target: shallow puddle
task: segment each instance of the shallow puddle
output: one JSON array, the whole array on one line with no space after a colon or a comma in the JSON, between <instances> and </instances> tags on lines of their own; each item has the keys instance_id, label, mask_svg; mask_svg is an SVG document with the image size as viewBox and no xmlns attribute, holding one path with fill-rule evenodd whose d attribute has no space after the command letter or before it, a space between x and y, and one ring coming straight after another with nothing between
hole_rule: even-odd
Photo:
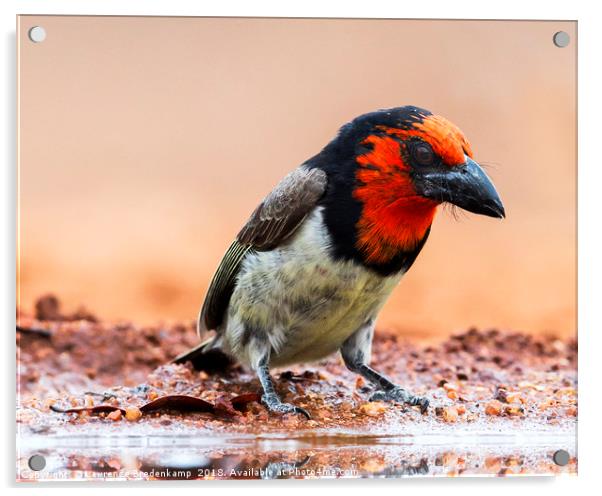
<instances>
[{"instance_id":1,"label":"shallow puddle","mask_svg":"<svg viewBox=\"0 0 602 496\"><path fill-rule=\"evenodd\" d=\"M228 437L151 436L99 437L30 437L21 440L18 458L18 478L22 481L84 480L213 479L245 479L367 477L487 476L573 474L577 472L575 438L571 435L548 436L537 433L506 435L467 433L463 435L380 436L347 434L326 435L308 432L294 438L283 435ZM43 455L46 464L43 470L34 471L29 468L28 462L33 455ZM566 467L554 463L554 455L559 449L568 451L570 458Z\"/></svg>"}]
</instances>

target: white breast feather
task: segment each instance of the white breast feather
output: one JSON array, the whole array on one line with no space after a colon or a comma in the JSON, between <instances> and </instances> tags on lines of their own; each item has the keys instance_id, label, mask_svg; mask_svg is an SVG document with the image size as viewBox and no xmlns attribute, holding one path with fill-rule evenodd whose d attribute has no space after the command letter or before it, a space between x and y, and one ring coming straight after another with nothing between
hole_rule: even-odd
<instances>
[{"instance_id":1,"label":"white breast feather","mask_svg":"<svg viewBox=\"0 0 602 496\"><path fill-rule=\"evenodd\" d=\"M248 333L255 329L265 333L272 348L271 364L277 365L316 360L336 351L347 338L368 320L374 319L403 274L384 277L351 261L335 261L329 256L330 238L323 220L321 208L317 208L290 239L275 250L251 254L244 260L231 300L226 321L226 330L222 329L224 346L244 363L252 364L258 359L249 345Z\"/></svg>"}]
</instances>

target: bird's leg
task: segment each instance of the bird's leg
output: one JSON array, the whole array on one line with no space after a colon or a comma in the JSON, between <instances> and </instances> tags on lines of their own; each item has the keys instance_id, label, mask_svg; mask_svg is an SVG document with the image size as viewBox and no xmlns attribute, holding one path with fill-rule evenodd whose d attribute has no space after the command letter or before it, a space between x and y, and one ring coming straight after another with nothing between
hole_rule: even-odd
<instances>
[{"instance_id":1,"label":"bird's leg","mask_svg":"<svg viewBox=\"0 0 602 496\"><path fill-rule=\"evenodd\" d=\"M370 401L392 401L400 403L404 403L413 406L419 406L422 413L427 411L429 404L429 400L424 397L415 396L402 387L395 384L386 377L365 364L355 364L351 366L347 364L348 368L354 370L352 366L356 367L355 371L374 384L382 389L376 392L370 397Z\"/></svg>"},{"instance_id":2,"label":"bird's leg","mask_svg":"<svg viewBox=\"0 0 602 496\"><path fill-rule=\"evenodd\" d=\"M259 361L255 369L264 392L262 399L263 404L272 412L283 414L288 413L298 413L304 415L307 419L311 418L308 412L303 408L287 403L282 402L275 390L274 384L269 372L268 364L269 360L269 354L263 356Z\"/></svg>"},{"instance_id":3,"label":"bird's leg","mask_svg":"<svg viewBox=\"0 0 602 496\"><path fill-rule=\"evenodd\" d=\"M390 381L387 377L372 368L366 364L367 359L370 355L374 325L372 320L360 328L344 342L341 348L341 353L346 366L350 370L359 374L380 389L371 396L370 401L393 401L407 404L413 406L419 406L422 413L425 413L428 408L429 402L427 398L415 396L403 388Z\"/></svg>"}]
</instances>

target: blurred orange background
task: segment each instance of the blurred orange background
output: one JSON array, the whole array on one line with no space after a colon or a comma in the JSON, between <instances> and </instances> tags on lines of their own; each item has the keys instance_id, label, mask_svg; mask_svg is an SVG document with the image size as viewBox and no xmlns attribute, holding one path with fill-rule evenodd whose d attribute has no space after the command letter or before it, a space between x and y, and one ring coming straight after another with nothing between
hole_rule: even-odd
<instances>
[{"instance_id":1,"label":"blurred orange background","mask_svg":"<svg viewBox=\"0 0 602 496\"><path fill-rule=\"evenodd\" d=\"M101 317L151 323L195 318L209 281L223 253L254 207L283 175L319 151L345 122L366 111L409 104L425 107L454 121L469 137L477 160L486 164L506 206L507 218L503 222L466 213L458 220L441 210L425 249L384 308L379 324L414 336L433 337L475 326L570 335L576 332L576 22L432 21L21 16L19 20L19 239L18 304L30 311L36 298L47 291L58 295L67 311L82 304ZM37 24L47 29L46 41L35 44L27 39L27 30ZM572 35L570 47L555 48L551 36L561 29Z\"/></svg>"}]
</instances>

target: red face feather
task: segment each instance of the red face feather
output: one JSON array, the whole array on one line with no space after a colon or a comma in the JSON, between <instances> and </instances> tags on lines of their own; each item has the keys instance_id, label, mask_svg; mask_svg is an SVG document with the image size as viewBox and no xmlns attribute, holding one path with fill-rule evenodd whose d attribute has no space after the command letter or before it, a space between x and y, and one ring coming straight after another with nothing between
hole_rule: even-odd
<instances>
[{"instance_id":1,"label":"red face feather","mask_svg":"<svg viewBox=\"0 0 602 496\"><path fill-rule=\"evenodd\" d=\"M437 155L441 157L444 164L451 166L460 165L465 162L465 155L473 158L472 150L468 141L460 129L448 120L440 116L434 115L426 116L421 123L415 123L411 129L400 129L383 126L375 126L388 134L398 136L402 139L406 139L412 137L418 137L429 143Z\"/></svg>"},{"instance_id":2,"label":"red face feather","mask_svg":"<svg viewBox=\"0 0 602 496\"><path fill-rule=\"evenodd\" d=\"M434 218L438 202L418 195L410 178L410 166L404 162L403 141L416 136L429 143L435 152L447 166L459 165L465 163L465 155L472 157L470 145L460 130L444 118L437 116L428 116L408 129L400 129L382 126L377 126L378 130L386 132L385 136L371 135L366 138L363 144L369 144L373 147L371 151L355 158L359 166L356 175L359 184L354 191L354 197L363 204L362 214L357 224L357 249L364 253L368 263L387 263L401 251L410 251L416 248L425 235Z\"/></svg>"}]
</instances>

